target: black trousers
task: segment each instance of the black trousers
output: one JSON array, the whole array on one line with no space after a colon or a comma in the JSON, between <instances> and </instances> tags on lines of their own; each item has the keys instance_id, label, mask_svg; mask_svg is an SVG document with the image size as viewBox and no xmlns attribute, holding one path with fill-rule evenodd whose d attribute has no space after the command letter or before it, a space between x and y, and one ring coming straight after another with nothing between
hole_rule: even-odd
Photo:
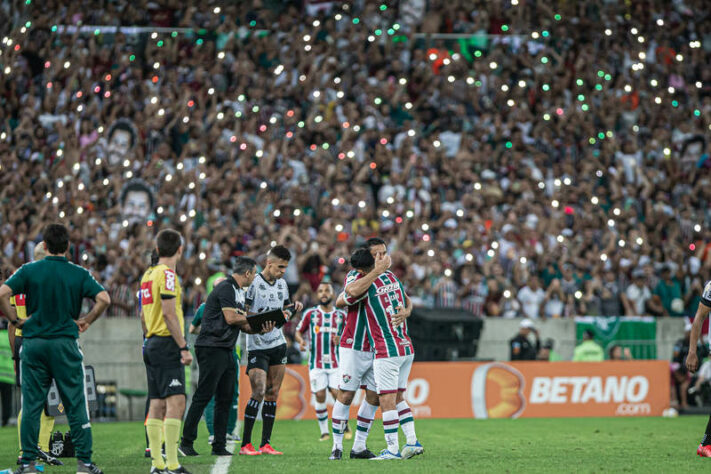
<instances>
[{"instance_id":1,"label":"black trousers","mask_svg":"<svg viewBox=\"0 0 711 474\"><path fill-rule=\"evenodd\" d=\"M195 348L199 370L199 381L184 423L182 443L191 446L197 437L197 428L205 408L213 396L215 397L214 424L214 440L212 446L213 450L220 450L226 447L226 433L230 407L232 400L237 373L233 354L234 348L220 348L201 346Z\"/></svg>"},{"instance_id":2,"label":"black trousers","mask_svg":"<svg viewBox=\"0 0 711 474\"><path fill-rule=\"evenodd\" d=\"M8 423L12 412L12 401L13 385L8 383L0 382L0 398L2 406L2 412L1 425L5 427Z\"/></svg>"}]
</instances>

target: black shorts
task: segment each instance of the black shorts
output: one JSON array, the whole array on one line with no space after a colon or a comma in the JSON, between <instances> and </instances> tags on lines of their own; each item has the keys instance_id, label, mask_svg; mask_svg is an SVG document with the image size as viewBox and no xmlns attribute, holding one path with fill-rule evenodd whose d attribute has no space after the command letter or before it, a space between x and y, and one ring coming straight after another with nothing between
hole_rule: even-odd
<instances>
[{"instance_id":1,"label":"black shorts","mask_svg":"<svg viewBox=\"0 0 711 474\"><path fill-rule=\"evenodd\" d=\"M172 337L152 336L146 340L143 352L144 362L146 366L148 393L148 399L163 399L173 395L185 395L185 369L180 359L180 349Z\"/></svg>"},{"instance_id":2,"label":"black shorts","mask_svg":"<svg viewBox=\"0 0 711 474\"><path fill-rule=\"evenodd\" d=\"M253 368L258 368L267 372L270 366L283 365L287 363L286 350L286 343L273 348L261 350L250 350L248 354L248 364L246 370L247 374Z\"/></svg>"},{"instance_id":3,"label":"black shorts","mask_svg":"<svg viewBox=\"0 0 711 474\"><path fill-rule=\"evenodd\" d=\"M14 350L13 357L15 370L16 380L16 384L18 388L21 387L21 383L20 360L20 351L22 344L22 340L23 340L22 336L15 336Z\"/></svg>"}]
</instances>

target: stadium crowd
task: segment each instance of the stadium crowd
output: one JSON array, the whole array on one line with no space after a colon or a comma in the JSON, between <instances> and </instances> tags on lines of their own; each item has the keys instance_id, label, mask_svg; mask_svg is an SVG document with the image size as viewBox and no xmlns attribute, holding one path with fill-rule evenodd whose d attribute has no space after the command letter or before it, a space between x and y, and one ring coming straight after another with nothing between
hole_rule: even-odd
<instances>
[{"instance_id":1,"label":"stadium crowd","mask_svg":"<svg viewBox=\"0 0 711 474\"><path fill-rule=\"evenodd\" d=\"M71 260L92 270L111 290L113 315L136 314L135 290L147 263L153 234L171 226L186 236L186 252L179 269L186 292L186 315L204 299L206 280L237 255L262 256L274 241L287 245L295 255L285 277L300 298L309 298L324 275L342 283L351 249L374 234L387 239L397 273L418 305L460 307L488 316L566 317L573 315L692 315L711 265L711 142L711 26L704 0L575 2L428 0L329 2L177 2L50 2L3 1L0 28L0 262L4 275L29 260L43 224L58 220L71 225ZM146 32L85 28L81 25L145 26Z\"/></svg>"}]
</instances>

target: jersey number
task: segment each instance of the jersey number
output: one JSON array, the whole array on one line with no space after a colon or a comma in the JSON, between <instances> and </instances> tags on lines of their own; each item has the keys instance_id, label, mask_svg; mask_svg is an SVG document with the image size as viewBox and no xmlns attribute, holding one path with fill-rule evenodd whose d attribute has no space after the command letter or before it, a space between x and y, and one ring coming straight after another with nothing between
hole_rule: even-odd
<instances>
[{"instance_id":1,"label":"jersey number","mask_svg":"<svg viewBox=\"0 0 711 474\"><path fill-rule=\"evenodd\" d=\"M151 290L152 288L152 282L148 281L141 284L141 302L142 306L148 305L153 303L153 298Z\"/></svg>"}]
</instances>

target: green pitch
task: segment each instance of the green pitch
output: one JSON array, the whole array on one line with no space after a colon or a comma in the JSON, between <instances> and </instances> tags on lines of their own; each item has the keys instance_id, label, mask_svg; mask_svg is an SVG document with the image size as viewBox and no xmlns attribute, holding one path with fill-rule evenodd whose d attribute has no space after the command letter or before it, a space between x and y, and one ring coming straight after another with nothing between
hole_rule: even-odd
<instances>
[{"instance_id":1,"label":"green pitch","mask_svg":"<svg viewBox=\"0 0 711 474\"><path fill-rule=\"evenodd\" d=\"M391 473L406 472L448 473L453 472L580 472L584 473L617 472L709 472L711 460L697 457L695 451L708 417L695 416L671 419L655 418L602 418L491 420L480 421L467 419L447 420L415 420L418 436L425 448L425 453L410 460L376 462L345 459L339 463L327 460L332 443L318 441L317 421L276 421L272 445L286 453L283 457L233 457L229 473L240 472L281 474L296 472L313 474L319 472L361 472L365 470ZM142 423L94 424L95 462L109 474L140 474L149 472L151 462L143 457L144 443ZM208 473L217 458L210 456L204 425L195 446L201 457L180 459L195 474ZM0 470L13 466L16 458L16 429L8 427L0 429ZM381 420L376 420L368 445L375 452L385 447ZM53 474L74 473L75 463L73 459L66 459L67 467L46 467L45 472ZM345 441L346 457L353 441ZM256 440L261 432L261 424L255 427Z\"/></svg>"}]
</instances>

